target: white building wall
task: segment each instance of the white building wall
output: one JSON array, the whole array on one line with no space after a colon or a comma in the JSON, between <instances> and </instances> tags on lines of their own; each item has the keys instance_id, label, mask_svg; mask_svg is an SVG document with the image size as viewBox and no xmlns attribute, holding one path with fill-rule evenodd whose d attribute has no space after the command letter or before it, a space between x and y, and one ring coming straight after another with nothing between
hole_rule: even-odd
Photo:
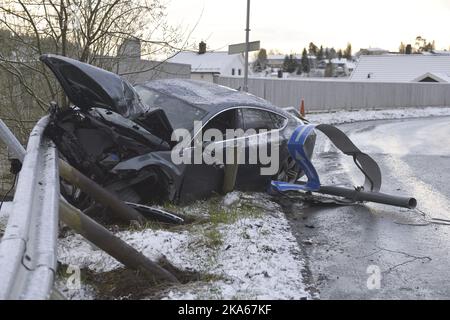
<instances>
[{"instance_id":1,"label":"white building wall","mask_svg":"<svg viewBox=\"0 0 450 320\"><path fill-rule=\"evenodd\" d=\"M221 70L220 75L225 76L240 76L244 77L244 63L243 59L239 55L235 55L232 61L224 67ZM233 74L233 68L234 70L234 75ZM240 73L239 75L239 71L240 69Z\"/></svg>"},{"instance_id":2,"label":"white building wall","mask_svg":"<svg viewBox=\"0 0 450 320\"><path fill-rule=\"evenodd\" d=\"M213 82L213 73L191 73L191 79L194 80L198 80L210 82Z\"/></svg>"}]
</instances>

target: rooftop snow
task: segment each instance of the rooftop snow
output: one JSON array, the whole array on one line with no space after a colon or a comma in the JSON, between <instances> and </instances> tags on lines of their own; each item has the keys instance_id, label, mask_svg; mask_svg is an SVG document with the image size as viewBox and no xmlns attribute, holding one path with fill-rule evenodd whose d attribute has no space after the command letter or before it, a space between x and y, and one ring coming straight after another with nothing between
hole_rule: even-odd
<instances>
[{"instance_id":1,"label":"rooftop snow","mask_svg":"<svg viewBox=\"0 0 450 320\"><path fill-rule=\"evenodd\" d=\"M336 64L345 64L347 63L347 59L345 58L340 58L342 59L337 58L333 58L332 60L331 58L331 63Z\"/></svg>"},{"instance_id":2,"label":"rooftop snow","mask_svg":"<svg viewBox=\"0 0 450 320\"><path fill-rule=\"evenodd\" d=\"M278 54L274 55L268 55L267 59L270 61L273 60L284 60L286 56L290 56L291 54L286 54L288 55L282 54ZM298 60L300 60L302 59L302 55L300 54L292 54L293 57ZM308 55L308 59L315 59L317 58L313 55Z\"/></svg>"},{"instance_id":3,"label":"rooftop snow","mask_svg":"<svg viewBox=\"0 0 450 320\"><path fill-rule=\"evenodd\" d=\"M388 50L381 48L367 48L362 50L366 50L370 52L388 52Z\"/></svg>"},{"instance_id":4,"label":"rooftop snow","mask_svg":"<svg viewBox=\"0 0 450 320\"><path fill-rule=\"evenodd\" d=\"M450 77L450 56L440 55L414 55L392 55L370 56L361 56L359 62L352 74L350 79L356 81L363 81L392 82L410 82L427 73L443 74Z\"/></svg>"},{"instance_id":5,"label":"rooftop snow","mask_svg":"<svg viewBox=\"0 0 450 320\"><path fill-rule=\"evenodd\" d=\"M450 55L450 51L444 50L434 50L433 49L432 54L439 55Z\"/></svg>"}]
</instances>

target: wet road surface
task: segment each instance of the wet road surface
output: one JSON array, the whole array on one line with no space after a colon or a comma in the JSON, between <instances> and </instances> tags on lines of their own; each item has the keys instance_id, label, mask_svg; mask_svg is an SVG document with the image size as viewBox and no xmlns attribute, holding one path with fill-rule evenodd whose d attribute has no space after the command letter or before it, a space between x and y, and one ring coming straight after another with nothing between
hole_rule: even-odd
<instances>
[{"instance_id":1,"label":"wet road surface","mask_svg":"<svg viewBox=\"0 0 450 320\"><path fill-rule=\"evenodd\" d=\"M408 120L359 122L340 126L363 152L369 153L379 164L383 175L382 192L415 197L418 202L418 209L411 210L375 204L369 204L346 207L331 206L325 207L304 207L300 204L287 207L287 214L294 232L303 250L307 266L305 277L313 291L317 291L323 299L450 299L450 223L432 218L450 220L450 117ZM333 145L319 138L314 160L323 184L361 185L364 179L350 159L338 153Z\"/></svg>"}]
</instances>

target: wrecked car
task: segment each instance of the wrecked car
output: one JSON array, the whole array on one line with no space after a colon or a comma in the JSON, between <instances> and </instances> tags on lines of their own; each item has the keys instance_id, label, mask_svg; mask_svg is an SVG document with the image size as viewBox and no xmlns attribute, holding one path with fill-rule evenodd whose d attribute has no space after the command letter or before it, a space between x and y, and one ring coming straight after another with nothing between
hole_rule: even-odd
<instances>
[{"instance_id":1,"label":"wrecked car","mask_svg":"<svg viewBox=\"0 0 450 320\"><path fill-rule=\"evenodd\" d=\"M51 122L46 133L56 144L61 156L77 169L119 197L123 201L142 204L154 202L169 201L181 203L204 198L222 190L226 165L223 161L194 163L176 163L173 159L174 154L193 154L196 149L194 145L200 135L209 129L215 129L215 138L200 144L201 150L210 149L212 143L216 146L215 150L239 143L247 156L251 148L261 147L257 144L263 143L277 147L269 150L277 156L276 170L271 175L261 174L261 169L268 164L257 161L239 164L234 187L239 190L250 191L266 190L274 179L278 181L295 182L303 173L288 151L287 142L296 128L303 123L301 119L256 96L207 82L177 79L148 81L134 87L118 75L85 63L65 57L47 54L39 57L55 75L71 103L69 107L63 108L54 104L51 110ZM62 192L80 206L89 199L77 190L62 186ZM306 144L307 154L311 156L316 138L312 134ZM241 130L245 135L230 138L227 134L229 130ZM174 138L174 133L181 129L189 138L179 135ZM180 149L180 139L185 142Z\"/></svg>"}]
</instances>

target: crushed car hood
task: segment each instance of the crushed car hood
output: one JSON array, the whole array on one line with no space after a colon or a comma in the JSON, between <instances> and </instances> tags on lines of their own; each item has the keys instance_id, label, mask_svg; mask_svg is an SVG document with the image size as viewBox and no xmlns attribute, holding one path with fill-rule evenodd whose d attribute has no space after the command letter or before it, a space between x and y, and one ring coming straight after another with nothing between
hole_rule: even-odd
<instances>
[{"instance_id":1,"label":"crushed car hood","mask_svg":"<svg viewBox=\"0 0 450 320\"><path fill-rule=\"evenodd\" d=\"M148 111L149 107L142 103L139 96L131 85L125 80L116 74L76 60L61 56L50 54L40 56L40 60L48 66L55 75L69 99L76 106L84 110L94 107L109 109L122 115L127 118L133 119L138 117Z\"/></svg>"}]
</instances>

